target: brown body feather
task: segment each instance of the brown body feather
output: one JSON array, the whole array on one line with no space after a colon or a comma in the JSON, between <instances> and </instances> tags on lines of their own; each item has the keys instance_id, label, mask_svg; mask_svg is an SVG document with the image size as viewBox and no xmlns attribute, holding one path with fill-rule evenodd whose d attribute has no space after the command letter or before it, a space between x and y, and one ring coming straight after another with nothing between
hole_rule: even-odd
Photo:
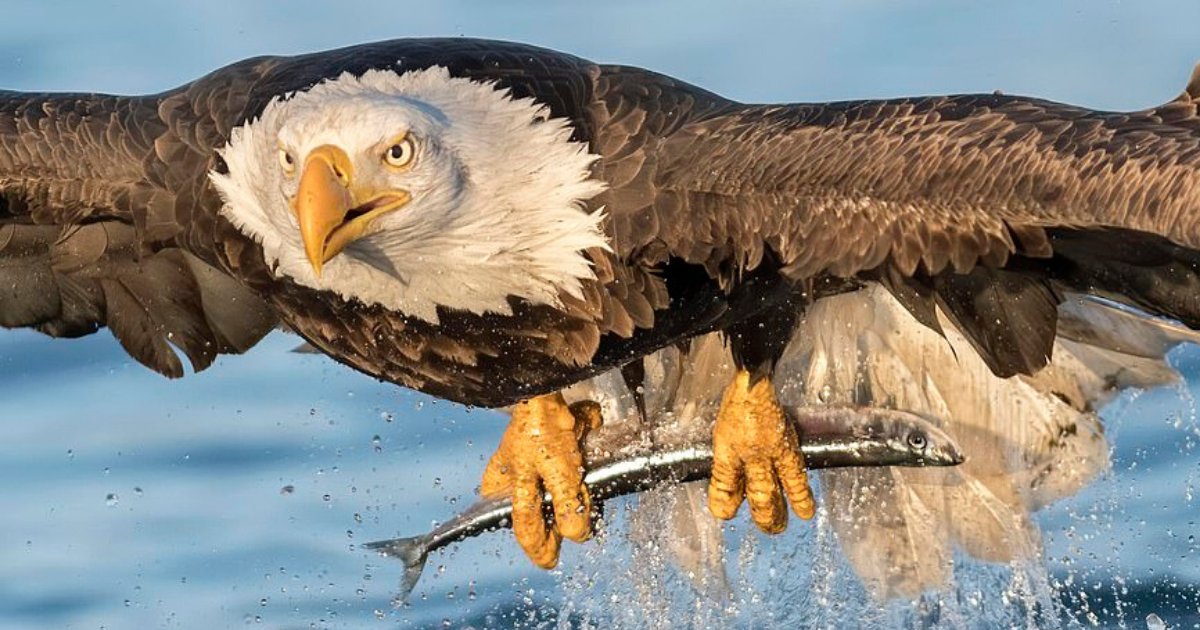
<instances>
[{"instance_id":1,"label":"brown body feather","mask_svg":"<svg viewBox=\"0 0 1200 630\"><path fill-rule=\"evenodd\" d=\"M367 373L463 403L494 406L558 388L695 334L731 327L787 300L809 301L880 281L922 322L935 327L934 304L940 304L996 373L1033 372L1046 364L1055 333L1055 307L1064 288L1102 294L1199 326L1197 259L1200 237L1200 81L1172 103L1142 112L1110 113L1015 96L953 96L804 105L746 106L647 70L597 64L541 48L467 39L389 41L299 57L247 59L164 94L140 97L0 93L0 272L16 277L0 295L0 324L36 327L52 335L78 335L107 324L136 359L169 376L183 373L167 343L172 343L203 369L217 352L243 351L277 318L331 356ZM453 75L488 81L545 104L600 156L593 173L609 185L591 204L606 207L613 253L589 251L599 277L560 309L512 301L513 315L474 315L443 310L438 326L297 285L271 273L258 246L223 219L206 172L225 167L215 156L234 128L257 115L270 100L344 73L386 67L398 71L445 65ZM67 264L58 258L85 237L89 238L88 264ZM102 245L96 229L122 238Z\"/></svg>"}]
</instances>

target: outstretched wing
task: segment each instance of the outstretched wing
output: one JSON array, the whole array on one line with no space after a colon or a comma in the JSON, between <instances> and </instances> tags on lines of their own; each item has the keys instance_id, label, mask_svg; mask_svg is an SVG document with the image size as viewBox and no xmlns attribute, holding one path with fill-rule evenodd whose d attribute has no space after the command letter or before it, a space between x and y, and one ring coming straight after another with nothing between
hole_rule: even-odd
<instances>
[{"instance_id":1,"label":"outstretched wing","mask_svg":"<svg viewBox=\"0 0 1200 630\"><path fill-rule=\"evenodd\" d=\"M1172 103L1138 113L1105 113L1020 97L962 96L796 106L744 106L660 75L633 68L597 65L566 55L522 45L462 39L388 41L296 57L266 57L241 61L173 91L141 98L0 93L0 219L4 266L11 268L54 256L46 233L30 234L28 226L58 226L55 243L83 224L116 223L133 228L130 246L105 273L126 276L134 270L149 287L178 274L142 268L157 253L177 248L262 295L278 284L255 247L220 218L206 171L223 167L214 154L236 126L257 115L270 100L339 75L375 68L412 69L442 64L457 76L493 81L516 95L544 102L602 157L596 173L611 185L594 203L605 205L616 255L593 252L598 280L550 324L506 331L515 339L540 338L550 366L614 363L728 320L727 305L705 291L696 291L687 317L656 316L676 298L670 287L697 284L696 269L728 288L764 266L803 282L833 276L881 281L921 321L936 328L935 306L943 310L997 374L1029 373L1045 365L1053 345L1057 305L1064 289L1103 294L1194 326L1200 325L1196 214L1200 157L1199 81ZM186 327L178 317L150 315L138 324L113 325L118 313L154 310L147 300L100 288L87 317L57 314L37 283L21 281L0 306L10 324L55 330L55 318L110 326L141 361L166 373L178 373L157 341L191 330L179 347L199 366L209 361L197 349L228 347L185 299L175 296L176 311L194 313ZM437 381L487 357L432 330L407 330L395 339L424 371L391 376L406 382ZM634 337L606 348L600 340ZM14 247L41 242L36 253ZM531 383L547 378L540 372L528 374Z\"/></svg>"},{"instance_id":2,"label":"outstretched wing","mask_svg":"<svg viewBox=\"0 0 1200 630\"><path fill-rule=\"evenodd\" d=\"M159 159L155 142L168 131L153 98L130 98L93 95L36 95L0 93L0 327L31 327L56 338L87 335L106 325L133 358L167 376L183 376L184 370L176 349L187 357L195 371L207 367L219 352L244 352L276 324L265 303L232 278L179 246L188 230L187 216L180 217L180 191L164 185L168 166Z\"/></svg>"},{"instance_id":3,"label":"outstretched wing","mask_svg":"<svg viewBox=\"0 0 1200 630\"><path fill-rule=\"evenodd\" d=\"M631 95L642 78L627 78L628 86L599 93L597 109L610 124L600 127L599 145L620 174L607 196L615 241L627 259L653 265L672 258L699 265L728 285L757 267L773 267L794 280L855 277L882 282L921 322L936 328L935 307L940 307L997 375L1031 373L1046 364L1053 345L1057 305L1064 290L1098 294L1200 327L1200 72L1178 98L1162 106L1130 113L1102 112L1018 96L972 95L784 106L720 106L698 96L662 98L637 108ZM653 81L653 89L683 92L685 87ZM624 143L604 139L619 130Z\"/></svg>"}]
</instances>

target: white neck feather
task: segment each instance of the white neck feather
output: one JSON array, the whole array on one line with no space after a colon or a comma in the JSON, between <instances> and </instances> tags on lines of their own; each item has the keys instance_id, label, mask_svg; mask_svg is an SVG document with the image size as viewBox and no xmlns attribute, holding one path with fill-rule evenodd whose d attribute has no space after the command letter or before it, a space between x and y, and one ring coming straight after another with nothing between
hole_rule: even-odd
<instances>
[{"instance_id":1,"label":"white neck feather","mask_svg":"<svg viewBox=\"0 0 1200 630\"><path fill-rule=\"evenodd\" d=\"M549 110L529 99L515 99L492 84L451 77L445 68L407 72L370 71L359 78L346 74L294 95L277 98L266 107L259 118L235 130L222 152L229 174L209 173L225 202L221 212L244 233L262 244L265 258L279 274L307 287L333 291L345 298L378 305L436 323L438 306L472 312L510 314L509 296L557 307L560 294L582 295L581 281L595 277L584 249L609 247L601 226L602 212L587 213L583 204L605 187L590 176L591 155L584 144L569 141L570 130L563 120L549 120ZM369 124L389 116L412 116L406 123L434 137L456 169L430 173L427 189L418 188L410 205L380 221L380 230L356 242L326 263L319 279L306 259L298 227L284 192L285 181L277 159L281 130L299 136L309 147L332 142L348 148L388 133Z\"/></svg>"}]
</instances>

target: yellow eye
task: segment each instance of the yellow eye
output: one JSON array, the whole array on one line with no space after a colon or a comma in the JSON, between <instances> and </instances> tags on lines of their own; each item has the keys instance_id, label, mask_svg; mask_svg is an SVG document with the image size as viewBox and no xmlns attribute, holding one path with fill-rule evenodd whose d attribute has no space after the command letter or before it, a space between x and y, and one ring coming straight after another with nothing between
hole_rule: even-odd
<instances>
[{"instance_id":1,"label":"yellow eye","mask_svg":"<svg viewBox=\"0 0 1200 630\"><path fill-rule=\"evenodd\" d=\"M291 176L295 171L295 162L293 157L286 149L280 148L278 152L278 157L279 163L284 173Z\"/></svg>"},{"instance_id":2,"label":"yellow eye","mask_svg":"<svg viewBox=\"0 0 1200 630\"><path fill-rule=\"evenodd\" d=\"M407 166L412 160L415 154L415 146L411 138L406 137L402 140L391 145L384 153L383 158L386 164L394 168L401 168Z\"/></svg>"}]
</instances>

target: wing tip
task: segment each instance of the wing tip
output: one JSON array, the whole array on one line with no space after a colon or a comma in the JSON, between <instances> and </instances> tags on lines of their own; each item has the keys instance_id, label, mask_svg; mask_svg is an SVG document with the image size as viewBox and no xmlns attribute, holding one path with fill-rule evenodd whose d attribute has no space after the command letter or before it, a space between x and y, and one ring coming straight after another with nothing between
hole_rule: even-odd
<instances>
[{"instance_id":1,"label":"wing tip","mask_svg":"<svg viewBox=\"0 0 1200 630\"><path fill-rule=\"evenodd\" d=\"M1179 101L1200 101L1200 60L1194 66L1188 82L1183 91L1177 99Z\"/></svg>"}]
</instances>

